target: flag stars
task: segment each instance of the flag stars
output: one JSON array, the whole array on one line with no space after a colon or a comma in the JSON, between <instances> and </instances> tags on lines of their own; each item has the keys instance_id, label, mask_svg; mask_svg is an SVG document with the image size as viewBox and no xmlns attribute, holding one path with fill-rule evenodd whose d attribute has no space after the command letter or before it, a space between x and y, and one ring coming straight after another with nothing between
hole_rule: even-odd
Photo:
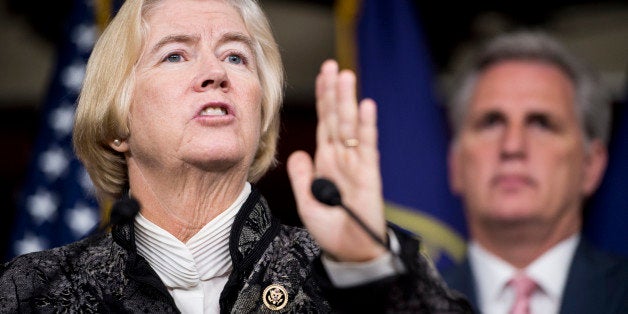
<instances>
[{"instance_id":1,"label":"flag stars","mask_svg":"<svg viewBox=\"0 0 628 314\"><path fill-rule=\"evenodd\" d=\"M40 168L46 175L50 181L53 181L60 177L67 169L69 165L69 159L67 155L63 149L59 147L54 147L42 153L39 159L39 164Z\"/></svg>"},{"instance_id":2,"label":"flag stars","mask_svg":"<svg viewBox=\"0 0 628 314\"><path fill-rule=\"evenodd\" d=\"M96 31L96 27L92 25L81 24L74 29L72 33L72 41L81 52L89 52L92 48L96 40L97 36Z\"/></svg>"},{"instance_id":3,"label":"flag stars","mask_svg":"<svg viewBox=\"0 0 628 314\"><path fill-rule=\"evenodd\" d=\"M71 91L78 93L82 85L85 73L85 63L80 61L76 61L64 69L61 75L61 80L64 86Z\"/></svg>"},{"instance_id":4,"label":"flag stars","mask_svg":"<svg viewBox=\"0 0 628 314\"><path fill-rule=\"evenodd\" d=\"M71 133L74 121L74 109L70 104L66 104L61 106L53 111L50 116L49 121L51 128L54 130L58 137L63 137L68 135Z\"/></svg>"},{"instance_id":5,"label":"flag stars","mask_svg":"<svg viewBox=\"0 0 628 314\"><path fill-rule=\"evenodd\" d=\"M26 233L24 237L20 240L16 241L14 245L14 251L16 255L20 255L43 250L48 248L48 244L45 240L30 233Z\"/></svg>"},{"instance_id":6,"label":"flag stars","mask_svg":"<svg viewBox=\"0 0 628 314\"><path fill-rule=\"evenodd\" d=\"M39 189L36 193L28 197L26 203L27 209L30 214L37 225L41 225L45 221L51 222L56 215L58 205L58 201L56 195L45 190Z\"/></svg>"},{"instance_id":7,"label":"flag stars","mask_svg":"<svg viewBox=\"0 0 628 314\"><path fill-rule=\"evenodd\" d=\"M85 169L85 168L81 167L77 175L78 181L81 187L86 194L95 195L95 188L93 183L88 173Z\"/></svg>"},{"instance_id":8,"label":"flag stars","mask_svg":"<svg viewBox=\"0 0 628 314\"><path fill-rule=\"evenodd\" d=\"M75 237L81 237L87 234L96 224L98 220L96 210L89 207L83 204L79 203L76 206L68 211L65 218L67 224L70 228Z\"/></svg>"}]
</instances>

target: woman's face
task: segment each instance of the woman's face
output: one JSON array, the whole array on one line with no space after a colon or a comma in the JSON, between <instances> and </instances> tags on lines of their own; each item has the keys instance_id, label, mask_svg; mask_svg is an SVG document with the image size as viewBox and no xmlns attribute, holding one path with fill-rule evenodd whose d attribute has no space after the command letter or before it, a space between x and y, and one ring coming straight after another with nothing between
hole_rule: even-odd
<instances>
[{"instance_id":1,"label":"woman's face","mask_svg":"<svg viewBox=\"0 0 628 314\"><path fill-rule=\"evenodd\" d=\"M216 172L230 171L234 169L245 176L257 150L260 136L262 91L250 36L238 12L228 4L219 0L163 0L146 15L148 31L145 45L138 64L133 100L130 111L130 127L129 148L131 156L148 167L169 167L190 166Z\"/></svg>"}]
</instances>

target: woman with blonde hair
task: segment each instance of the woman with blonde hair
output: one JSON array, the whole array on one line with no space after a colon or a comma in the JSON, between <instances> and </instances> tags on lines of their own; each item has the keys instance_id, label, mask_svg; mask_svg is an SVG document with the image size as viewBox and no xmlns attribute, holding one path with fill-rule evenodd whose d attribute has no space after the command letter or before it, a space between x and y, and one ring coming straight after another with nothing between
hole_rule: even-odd
<instances>
[{"instance_id":1,"label":"woman with blonde hair","mask_svg":"<svg viewBox=\"0 0 628 314\"><path fill-rule=\"evenodd\" d=\"M315 176L324 176L336 182L348 206L360 210L359 214L381 240L387 236L379 174L374 102L366 100L358 107L355 95L355 75L348 71L339 71L335 61L325 62L317 79L318 145L314 162L305 152L295 152L287 163L300 214L308 230L282 225L272 216L266 202L253 185L274 163L283 85L283 71L280 55L265 15L254 0L127 0L97 43L91 56L76 114L74 137L76 153L88 171L101 199L117 200L128 196L140 202L139 213L130 221L114 223L111 232L97 235L63 247L19 257L3 266L0 278L0 308L10 312L51 311L110 312L177 312L192 313L235 312L324 312L367 309L414 309L436 311L465 311L467 303L449 292L424 259L418 256L418 243L405 235L388 230L395 255L373 241L339 206L327 206L315 200L309 189Z\"/></svg>"}]
</instances>

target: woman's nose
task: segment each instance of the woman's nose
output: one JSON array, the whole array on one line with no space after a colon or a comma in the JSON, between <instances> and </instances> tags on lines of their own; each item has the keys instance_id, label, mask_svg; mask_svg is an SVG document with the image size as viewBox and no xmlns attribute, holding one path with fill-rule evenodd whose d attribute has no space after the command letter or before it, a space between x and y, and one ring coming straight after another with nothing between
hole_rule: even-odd
<instances>
[{"instance_id":1,"label":"woman's nose","mask_svg":"<svg viewBox=\"0 0 628 314\"><path fill-rule=\"evenodd\" d=\"M226 70L223 63L217 59L212 59L204 62L199 72L198 76L194 85L195 90L201 92L210 89L220 89L225 90L229 88L230 84Z\"/></svg>"}]
</instances>

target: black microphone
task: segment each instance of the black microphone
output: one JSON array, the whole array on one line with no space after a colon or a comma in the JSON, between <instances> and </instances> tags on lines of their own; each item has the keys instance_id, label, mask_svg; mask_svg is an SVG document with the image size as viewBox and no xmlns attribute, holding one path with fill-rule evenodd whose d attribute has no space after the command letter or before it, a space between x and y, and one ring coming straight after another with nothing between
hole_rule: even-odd
<instances>
[{"instance_id":1,"label":"black microphone","mask_svg":"<svg viewBox=\"0 0 628 314\"><path fill-rule=\"evenodd\" d=\"M109 220L105 223L101 223L99 227L95 228L90 234L91 235L99 234L107 232L112 226L126 224L132 222L135 217L140 211L140 206L139 202L135 199L131 197L125 196L118 200L112 205L109 216Z\"/></svg>"},{"instance_id":2,"label":"black microphone","mask_svg":"<svg viewBox=\"0 0 628 314\"><path fill-rule=\"evenodd\" d=\"M322 203L331 206L339 206L344 209L347 214L377 243L379 244L387 250L390 251L389 247L384 240L383 240L370 228L350 209L342 203L341 195L338 189L334 183L328 179L324 178L317 178L312 182L311 189L312 193L317 200Z\"/></svg>"},{"instance_id":3,"label":"black microphone","mask_svg":"<svg viewBox=\"0 0 628 314\"><path fill-rule=\"evenodd\" d=\"M318 201L327 205L332 206L341 206L342 202L340 193L335 184L331 181L325 178L316 178L312 183L311 189L313 194Z\"/></svg>"},{"instance_id":4,"label":"black microphone","mask_svg":"<svg viewBox=\"0 0 628 314\"><path fill-rule=\"evenodd\" d=\"M110 217L108 225L112 226L131 222L140 211L140 205L138 201L134 198L130 197L123 197L114 203L111 210Z\"/></svg>"}]
</instances>

